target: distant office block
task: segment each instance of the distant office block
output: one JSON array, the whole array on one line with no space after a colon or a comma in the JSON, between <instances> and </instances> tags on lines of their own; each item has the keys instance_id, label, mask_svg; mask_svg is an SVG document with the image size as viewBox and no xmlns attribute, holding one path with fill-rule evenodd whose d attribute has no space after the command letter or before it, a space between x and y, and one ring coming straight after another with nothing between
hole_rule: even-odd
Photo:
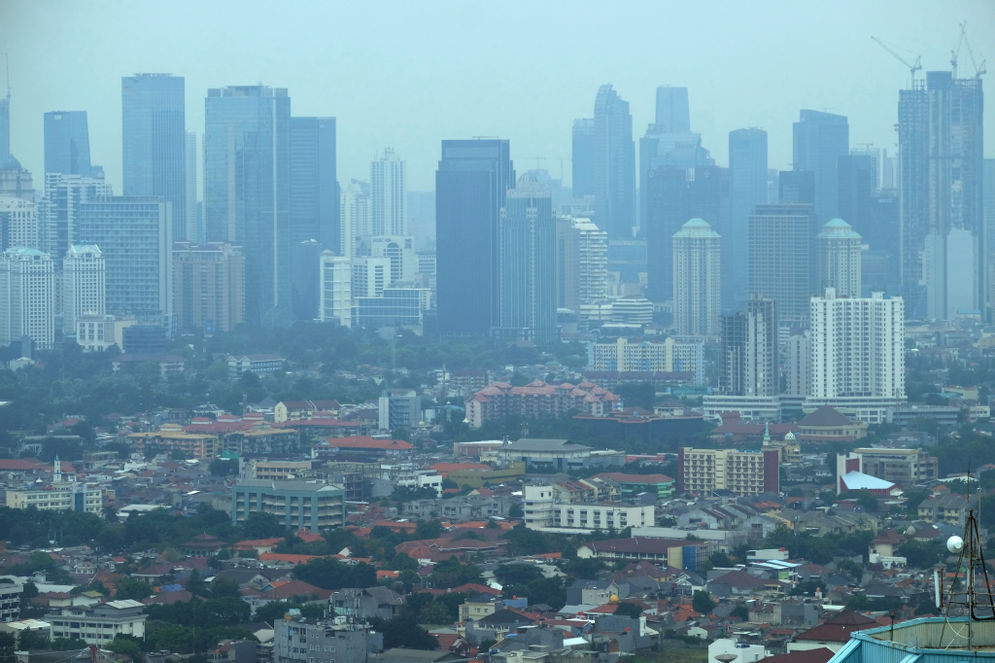
<instances>
[{"instance_id":1,"label":"distant office block","mask_svg":"<svg viewBox=\"0 0 995 663\"><path fill-rule=\"evenodd\" d=\"M815 180L815 195L814 208L815 216L821 223L839 215L838 200L838 159L849 154L849 131L848 120L845 116L805 109L800 111L800 120L793 125L793 166L796 171L813 171Z\"/></svg>"},{"instance_id":2,"label":"distant office block","mask_svg":"<svg viewBox=\"0 0 995 663\"><path fill-rule=\"evenodd\" d=\"M495 323L494 334L505 338L547 345L557 339L554 247L555 243L555 225L550 194L533 178L523 176L516 188L509 191L499 221L498 269L499 289L498 318Z\"/></svg>"},{"instance_id":3,"label":"distant office block","mask_svg":"<svg viewBox=\"0 0 995 663\"><path fill-rule=\"evenodd\" d=\"M811 230L812 224L811 207L807 205L778 204L758 206L750 218L749 237L749 280L751 293L776 300L779 322L783 325L806 326L808 316L808 304L811 292Z\"/></svg>"},{"instance_id":4,"label":"distant office block","mask_svg":"<svg viewBox=\"0 0 995 663\"><path fill-rule=\"evenodd\" d=\"M99 246L105 262L107 311L113 315L136 315L141 321L160 326L171 324L173 308L172 253L170 204L160 198L124 197L108 197L80 204L78 231L79 242Z\"/></svg>"},{"instance_id":5,"label":"distant office block","mask_svg":"<svg viewBox=\"0 0 995 663\"><path fill-rule=\"evenodd\" d=\"M498 237L500 209L504 207L507 191L514 185L515 177L508 140L480 139L476 140L447 140L442 142L442 155L436 175L437 298L438 326L443 335L487 335L498 318Z\"/></svg>"},{"instance_id":6,"label":"distant office block","mask_svg":"<svg viewBox=\"0 0 995 663\"><path fill-rule=\"evenodd\" d=\"M127 196L159 196L172 204L173 236L175 240L189 239L187 224L185 102L184 78L165 74L138 74L122 78L122 148L123 194Z\"/></svg>"},{"instance_id":7,"label":"distant office block","mask_svg":"<svg viewBox=\"0 0 995 663\"><path fill-rule=\"evenodd\" d=\"M656 106L655 121L649 125L639 143L639 186L640 192L639 225L644 231L649 217L649 173L657 168L672 167L688 170L704 166L713 166L714 162L708 150L703 147L700 133L691 132L688 89L684 87L660 86L656 90ZM707 218L715 218L702 212L691 215Z\"/></svg>"},{"instance_id":8,"label":"distant office block","mask_svg":"<svg viewBox=\"0 0 995 663\"><path fill-rule=\"evenodd\" d=\"M595 223L608 233L610 239L629 239L636 224L635 193L635 149L632 136L632 121L628 102L620 98L611 85L602 85L595 97L593 125L595 151L593 155Z\"/></svg>"},{"instance_id":9,"label":"distant office block","mask_svg":"<svg viewBox=\"0 0 995 663\"><path fill-rule=\"evenodd\" d=\"M315 239L321 250L328 249L341 254L343 250L341 222L340 190L337 178L337 125L335 117L291 117L290 122L290 177L289 226L291 246Z\"/></svg>"},{"instance_id":10,"label":"distant office block","mask_svg":"<svg viewBox=\"0 0 995 663\"><path fill-rule=\"evenodd\" d=\"M729 133L729 226L725 238L726 251L723 260L725 271L730 275L728 293L738 300L744 300L748 294L742 275L748 272L748 252L741 250L747 245L749 217L757 205L767 202L768 153L767 146L767 132L758 128L735 129Z\"/></svg>"},{"instance_id":11,"label":"distant office block","mask_svg":"<svg viewBox=\"0 0 995 663\"><path fill-rule=\"evenodd\" d=\"M87 177L103 177L102 168L91 166L87 116L86 111L51 111L44 114L44 153L45 173L61 173L67 175L79 175Z\"/></svg>"},{"instance_id":12,"label":"distant office block","mask_svg":"<svg viewBox=\"0 0 995 663\"><path fill-rule=\"evenodd\" d=\"M236 86L209 90L205 102L204 169L204 214L207 241L236 242L244 248L246 267L246 318L257 324L278 305L289 306L290 281L289 276L290 247L293 239L290 226L290 181L291 141L290 99L287 90L262 86Z\"/></svg>"}]
</instances>

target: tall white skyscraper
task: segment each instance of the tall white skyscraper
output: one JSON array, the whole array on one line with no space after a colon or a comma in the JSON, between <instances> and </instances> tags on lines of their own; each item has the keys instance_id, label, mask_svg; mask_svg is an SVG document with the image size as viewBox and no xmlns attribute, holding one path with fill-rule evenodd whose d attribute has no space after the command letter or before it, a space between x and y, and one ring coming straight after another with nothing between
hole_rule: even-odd
<instances>
[{"instance_id":1,"label":"tall white skyscraper","mask_svg":"<svg viewBox=\"0 0 995 663\"><path fill-rule=\"evenodd\" d=\"M672 239L673 245L674 321L677 334L687 336L718 336L721 309L720 292L720 237L704 219L694 218L685 223Z\"/></svg>"},{"instance_id":2,"label":"tall white skyscraper","mask_svg":"<svg viewBox=\"0 0 995 663\"><path fill-rule=\"evenodd\" d=\"M343 326L351 327L352 291L352 267L350 258L334 255L331 251L325 250L320 257L320 302L319 317L321 321L328 322L334 321Z\"/></svg>"},{"instance_id":3,"label":"tall white skyscraper","mask_svg":"<svg viewBox=\"0 0 995 663\"><path fill-rule=\"evenodd\" d=\"M0 257L0 345L6 345L24 336L30 337L39 349L51 349L54 344L54 313L55 301L53 264L49 255L38 250L18 247L6 250Z\"/></svg>"},{"instance_id":4,"label":"tall white skyscraper","mask_svg":"<svg viewBox=\"0 0 995 663\"><path fill-rule=\"evenodd\" d=\"M75 335L78 318L85 315L102 316L106 314L106 290L104 257L97 245L71 245L63 261L62 285L63 293L62 327L64 335Z\"/></svg>"},{"instance_id":5,"label":"tall white skyscraper","mask_svg":"<svg viewBox=\"0 0 995 663\"><path fill-rule=\"evenodd\" d=\"M820 292L824 292L825 288L833 288L838 297L859 297L861 293L861 248L862 238L844 219L834 218L825 224L817 237L819 274L817 284Z\"/></svg>"},{"instance_id":6,"label":"tall white skyscraper","mask_svg":"<svg viewBox=\"0 0 995 663\"><path fill-rule=\"evenodd\" d=\"M405 162L399 159L391 148L387 148L382 156L371 162L370 173L372 235L407 235L407 223L405 205L406 197Z\"/></svg>"},{"instance_id":7,"label":"tall white skyscraper","mask_svg":"<svg viewBox=\"0 0 995 663\"><path fill-rule=\"evenodd\" d=\"M811 317L810 340L811 364L809 401L814 408L822 404L831 404L864 420L876 421L881 419L885 407L905 399L904 302L900 297L885 298L882 293L873 293L871 298L839 298L832 289L827 289L824 296L811 298Z\"/></svg>"}]
</instances>

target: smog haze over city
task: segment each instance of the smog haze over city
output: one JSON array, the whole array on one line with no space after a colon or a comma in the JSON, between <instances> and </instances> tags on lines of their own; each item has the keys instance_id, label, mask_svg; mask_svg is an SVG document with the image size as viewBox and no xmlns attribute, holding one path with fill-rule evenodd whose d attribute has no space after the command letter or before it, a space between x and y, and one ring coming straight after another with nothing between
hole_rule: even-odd
<instances>
[{"instance_id":1,"label":"smog haze over city","mask_svg":"<svg viewBox=\"0 0 995 663\"><path fill-rule=\"evenodd\" d=\"M541 166L559 178L560 161L571 158L570 133L572 119L590 116L597 87L608 82L630 103L635 137L652 121L655 88L660 84L689 87L691 125L720 164L728 164L726 135L735 128L758 126L769 132L770 168L791 168L791 126L802 107L848 115L852 145L871 143L894 154L897 90L908 85L909 70L869 38L876 35L910 61L920 54L924 71L947 69L964 20L977 60L994 58L995 11L988 0L945 2L848 1L817 5L803 2L458 2L293 2L279 5L257 2L42 2L7 0L0 8L0 48L9 55L12 96L11 152L40 180L42 165L42 113L54 110L87 110L92 156L118 192L121 184L121 122L120 77L140 72L165 72L186 77L186 130L203 133L206 89L259 83L288 89L294 115L336 116L340 180L367 177L369 160L389 145L407 162L408 190L432 191L440 140L488 135L509 139L517 170ZM987 132L986 155L995 154L995 132ZM961 56L961 73L973 74L965 48ZM995 105L989 104L984 114L990 127ZM569 185L569 162L563 161L563 179Z\"/></svg>"}]
</instances>

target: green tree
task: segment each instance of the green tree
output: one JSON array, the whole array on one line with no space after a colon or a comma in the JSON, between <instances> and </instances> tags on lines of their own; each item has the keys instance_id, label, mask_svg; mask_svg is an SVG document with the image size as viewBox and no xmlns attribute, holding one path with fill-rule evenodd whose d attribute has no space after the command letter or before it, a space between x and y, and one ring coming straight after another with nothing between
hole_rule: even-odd
<instances>
[{"instance_id":1,"label":"green tree","mask_svg":"<svg viewBox=\"0 0 995 663\"><path fill-rule=\"evenodd\" d=\"M620 616L626 616L634 619L638 619L644 609L641 606L632 602L620 602L617 606L614 614Z\"/></svg>"},{"instance_id":2,"label":"green tree","mask_svg":"<svg viewBox=\"0 0 995 663\"><path fill-rule=\"evenodd\" d=\"M383 633L384 638L383 645L384 649L400 647L423 650L433 650L438 648L438 641L412 618L408 617L397 617L388 621L377 619L371 621L374 629Z\"/></svg>"},{"instance_id":3,"label":"green tree","mask_svg":"<svg viewBox=\"0 0 995 663\"><path fill-rule=\"evenodd\" d=\"M707 591L697 590L692 594L692 608L697 612L704 615L709 614L715 606L715 604Z\"/></svg>"},{"instance_id":4,"label":"green tree","mask_svg":"<svg viewBox=\"0 0 995 663\"><path fill-rule=\"evenodd\" d=\"M141 644L138 640L121 635L118 635L110 642L102 646L106 649L113 652L130 656L135 663L144 663L145 659L145 655L141 648Z\"/></svg>"}]
</instances>

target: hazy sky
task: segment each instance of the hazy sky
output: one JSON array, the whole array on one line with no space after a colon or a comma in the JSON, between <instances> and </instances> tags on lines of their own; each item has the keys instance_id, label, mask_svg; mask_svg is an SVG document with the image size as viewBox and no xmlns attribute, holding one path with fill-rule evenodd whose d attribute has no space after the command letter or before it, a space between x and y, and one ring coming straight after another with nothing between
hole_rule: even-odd
<instances>
[{"instance_id":1,"label":"hazy sky","mask_svg":"<svg viewBox=\"0 0 995 663\"><path fill-rule=\"evenodd\" d=\"M597 87L610 82L630 102L636 139L654 115L654 90L660 83L689 87L693 127L721 165L727 165L727 131L746 126L762 126L768 133L771 166L780 169L791 167L791 124L804 106L849 115L851 144L874 143L894 152L897 90L908 85L909 70L869 39L872 34L910 54L921 54L924 70L949 69L950 51L959 39L959 23L964 20L976 59L995 62L995 3L992 0L844 0L835 2L473 1L238 2L0 0L0 50L9 53L12 102L12 151L41 184L43 168L42 115L46 110L88 110L92 161L103 166L116 191L121 192L121 76L138 72L169 72L186 77L187 129L203 134L206 88L259 83L290 89L293 115L330 115L338 118L338 177L367 179L373 154L391 145L408 164L409 190L431 190L440 149L439 140L490 135L509 139L518 172L541 165L557 177L561 159L570 159L570 133L573 118L591 116ZM995 156L994 102L986 106L985 156ZM961 75L974 75L967 49L960 54ZM570 161L561 162L569 181Z\"/></svg>"}]
</instances>

